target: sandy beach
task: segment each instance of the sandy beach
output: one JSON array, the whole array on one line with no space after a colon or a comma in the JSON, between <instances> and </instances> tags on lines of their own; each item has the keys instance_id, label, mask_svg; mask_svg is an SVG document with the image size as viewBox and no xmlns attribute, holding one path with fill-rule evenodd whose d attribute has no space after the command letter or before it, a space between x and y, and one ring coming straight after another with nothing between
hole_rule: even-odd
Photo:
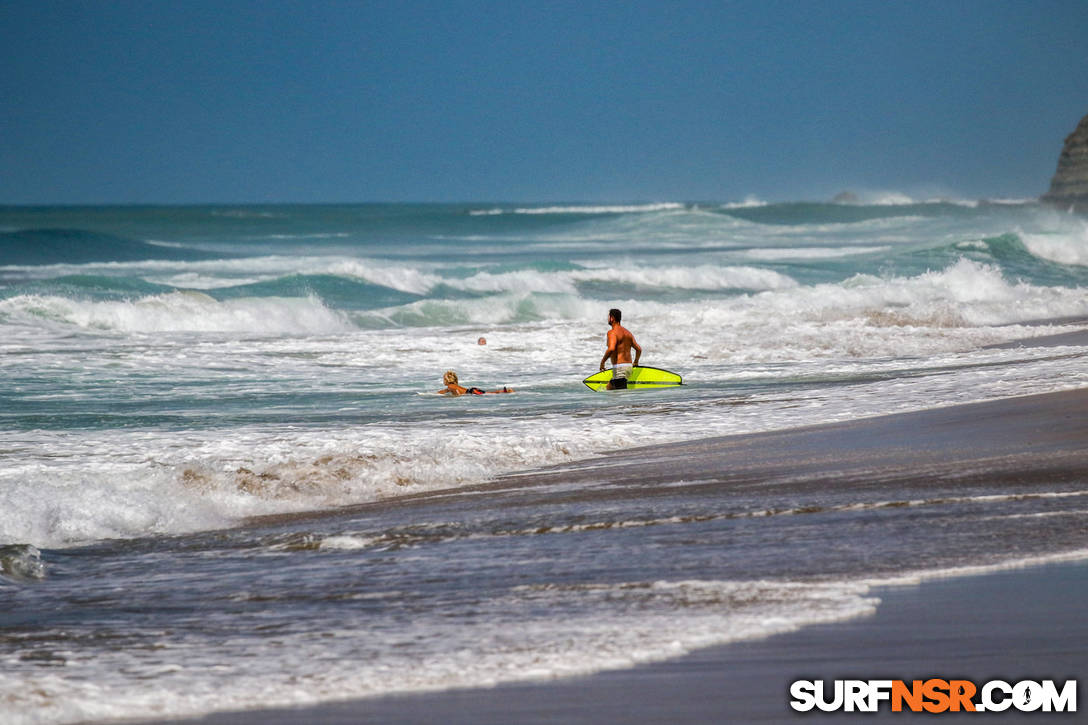
<instances>
[{"instance_id":1,"label":"sandy beach","mask_svg":"<svg viewBox=\"0 0 1088 725\"><path fill-rule=\"evenodd\" d=\"M791 633L701 650L680 659L586 677L502 685L490 688L390 696L301 708L216 714L192 722L215 723L537 723L780 722L800 717L823 722L853 715L796 714L789 708L788 685L796 679L895 679L962 678L981 684L991 679L1082 679L1088 668L1088 629L1082 607L1088 592L1088 562L1080 550L1042 564L1029 559L1016 566L946 574L907 585L883 586L874 581L873 594L882 600L874 616L807 628ZM519 506L541 497L558 495L545 484L581 482L586 485L565 488L561 496L587 496L654 495L664 482L722 489L723 495L752 486L777 486L788 492L826 486L882 489L893 482L921 500L971 488L975 481L1006 482L1025 496L1063 486L1072 490L1088 481L1088 389L886 416L796 430L722 438L630 451L535 473L508 477L482 488L492 491L496 505ZM417 497L394 505L424 507L460 492ZM1027 716L1015 711L988 715L995 721L1019 721ZM910 714L883 712L882 716L912 719ZM1050 714L1049 718L1075 718L1076 714Z\"/></svg>"}]
</instances>

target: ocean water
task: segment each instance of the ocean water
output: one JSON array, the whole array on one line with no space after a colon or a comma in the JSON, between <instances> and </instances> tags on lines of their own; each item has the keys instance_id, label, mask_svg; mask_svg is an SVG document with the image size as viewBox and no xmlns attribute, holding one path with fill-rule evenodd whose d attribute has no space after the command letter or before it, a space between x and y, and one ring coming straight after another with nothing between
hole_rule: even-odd
<instances>
[{"instance_id":1,"label":"ocean water","mask_svg":"<svg viewBox=\"0 0 1088 725\"><path fill-rule=\"evenodd\" d=\"M818 514L798 517L756 490L723 499L661 481L660 495L595 500L554 484L530 498L474 488L502 476L625 449L735 433L749 433L1087 386L1088 347L1001 344L1084 329L1088 311L1088 220L1027 203L920 203L898 198L875 204L418 205L0 208L0 720L15 723L62 723L124 717L156 718L585 673L683 654L695 648L873 612L872 582L1084 555L1088 479L1029 498L1001 486L926 506L881 506L904 491L864 501L857 492L828 492ZM610 307L618 307L644 350L643 363L683 373L684 388L599 394L580 384L601 359ZM881 556L858 532L874 517L912 532ZM515 388L513 394L452 399L435 395L448 368L470 386ZM983 531L986 545L964 546L967 531Z\"/></svg>"}]
</instances>

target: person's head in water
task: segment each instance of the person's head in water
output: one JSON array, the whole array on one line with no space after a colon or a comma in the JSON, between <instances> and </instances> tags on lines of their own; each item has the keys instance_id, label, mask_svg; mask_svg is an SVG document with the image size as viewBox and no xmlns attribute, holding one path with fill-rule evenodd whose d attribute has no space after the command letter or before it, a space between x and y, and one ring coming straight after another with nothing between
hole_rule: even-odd
<instances>
[{"instance_id":1,"label":"person's head in water","mask_svg":"<svg viewBox=\"0 0 1088 725\"><path fill-rule=\"evenodd\" d=\"M444 373L443 378L443 382L448 385L452 384L457 386L458 382L458 376L454 371L450 370Z\"/></svg>"},{"instance_id":2,"label":"person's head in water","mask_svg":"<svg viewBox=\"0 0 1088 725\"><path fill-rule=\"evenodd\" d=\"M622 314L620 310L616 308L609 309L609 324L616 323L621 323Z\"/></svg>"}]
</instances>

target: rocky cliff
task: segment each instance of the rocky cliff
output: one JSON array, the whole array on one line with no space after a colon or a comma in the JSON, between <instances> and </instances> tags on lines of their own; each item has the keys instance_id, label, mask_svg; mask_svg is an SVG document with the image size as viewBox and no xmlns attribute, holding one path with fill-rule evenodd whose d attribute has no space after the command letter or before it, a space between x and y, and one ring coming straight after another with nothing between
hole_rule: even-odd
<instances>
[{"instance_id":1,"label":"rocky cliff","mask_svg":"<svg viewBox=\"0 0 1088 725\"><path fill-rule=\"evenodd\" d=\"M1066 138L1064 146L1060 155L1056 172L1051 182L1049 191L1041 197L1042 201L1058 207L1083 213L1088 211L1088 116L1084 116L1074 131Z\"/></svg>"}]
</instances>

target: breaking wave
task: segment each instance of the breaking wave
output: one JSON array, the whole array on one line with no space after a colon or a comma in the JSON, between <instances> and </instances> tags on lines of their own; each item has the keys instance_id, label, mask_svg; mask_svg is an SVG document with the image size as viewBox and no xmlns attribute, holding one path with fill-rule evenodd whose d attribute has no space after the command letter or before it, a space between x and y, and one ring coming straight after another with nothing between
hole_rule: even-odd
<instances>
[{"instance_id":1,"label":"breaking wave","mask_svg":"<svg viewBox=\"0 0 1088 725\"><path fill-rule=\"evenodd\" d=\"M473 210L468 213L474 216L494 216L510 214L515 215L597 215L642 213L681 210L686 208L685 204L671 203L661 203L618 205L570 205L506 208L498 207L485 210Z\"/></svg>"},{"instance_id":2,"label":"breaking wave","mask_svg":"<svg viewBox=\"0 0 1088 725\"><path fill-rule=\"evenodd\" d=\"M246 298L220 301L200 292L176 291L129 301L90 301L56 296L22 295L0 301L0 322L23 326L58 325L90 330L139 333L180 332L233 333L248 335L297 335L330 334L347 331L352 327L343 313L328 308L317 298Z\"/></svg>"}]
</instances>

